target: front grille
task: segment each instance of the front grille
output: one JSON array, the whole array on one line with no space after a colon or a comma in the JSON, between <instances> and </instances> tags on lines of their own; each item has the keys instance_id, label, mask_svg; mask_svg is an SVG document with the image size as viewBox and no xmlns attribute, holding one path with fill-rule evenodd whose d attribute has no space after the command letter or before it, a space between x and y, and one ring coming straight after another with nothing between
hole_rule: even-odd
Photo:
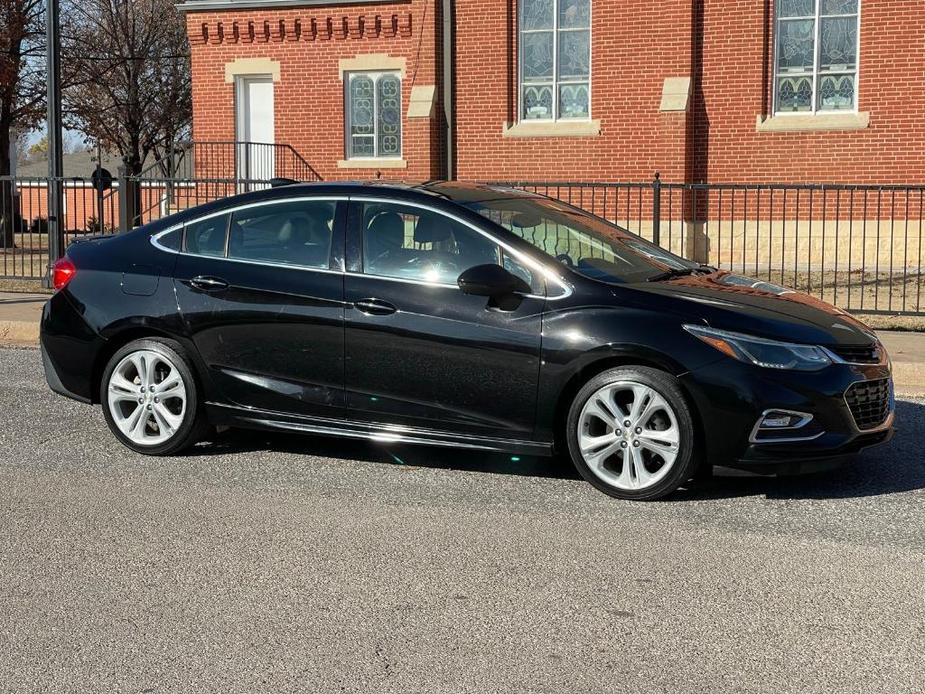
<instances>
[{"instance_id":1,"label":"front grille","mask_svg":"<svg viewBox=\"0 0 925 694\"><path fill-rule=\"evenodd\" d=\"M862 347L850 346L830 346L828 349L847 362L851 363L868 364L876 364L880 362L881 358L881 351L877 342L870 345Z\"/></svg>"},{"instance_id":2,"label":"front grille","mask_svg":"<svg viewBox=\"0 0 925 694\"><path fill-rule=\"evenodd\" d=\"M855 383L849 387L845 394L845 398L858 429L863 431L873 429L885 422L890 412L890 380L886 378Z\"/></svg>"}]
</instances>

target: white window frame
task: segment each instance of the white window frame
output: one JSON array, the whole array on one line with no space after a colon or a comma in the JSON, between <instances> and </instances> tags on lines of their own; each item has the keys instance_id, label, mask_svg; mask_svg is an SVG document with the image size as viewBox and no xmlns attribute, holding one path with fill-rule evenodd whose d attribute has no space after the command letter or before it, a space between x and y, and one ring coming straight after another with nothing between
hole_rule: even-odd
<instances>
[{"instance_id":1,"label":"white window frame","mask_svg":"<svg viewBox=\"0 0 925 694\"><path fill-rule=\"evenodd\" d=\"M827 109L819 108L819 93L818 84L821 49L821 9L823 0L814 0L814 15L780 18L778 12L778 2L775 0L773 24L773 68L771 84L773 112L773 116L807 116L819 114L831 114L858 113L860 100L861 30L862 0L858 0L856 21L857 19L855 64L854 103L852 109ZM780 73L778 67L778 55L779 47L778 34L781 21L806 20L814 20L814 54L812 71L800 73ZM798 77L811 77L812 98L810 111L778 110L778 78L784 75ZM841 15L823 15L827 18L852 17L851 13Z\"/></svg>"},{"instance_id":2,"label":"white window frame","mask_svg":"<svg viewBox=\"0 0 925 694\"><path fill-rule=\"evenodd\" d=\"M344 127L345 141L345 159L353 161L393 159L398 160L403 159L404 141L404 120L402 92L403 87L401 70L380 70L376 71L358 70L344 72L344 107L345 121ZM373 80L373 154L369 156L357 156L352 154L352 141L351 126L352 118L351 79L356 76L368 77ZM396 154L379 155L379 116L378 80L383 77L395 77L399 83L399 119L400 151Z\"/></svg>"},{"instance_id":3,"label":"white window frame","mask_svg":"<svg viewBox=\"0 0 925 694\"><path fill-rule=\"evenodd\" d=\"M559 29L559 5L562 0L553 0L553 51L552 82L525 81L523 74L523 34L528 33L541 33L550 31L549 29L531 30L523 31L521 27L523 12L523 0L517 0L517 39L518 61L517 92L517 115L516 122L525 123L550 123L554 122L575 123L592 121L592 107L593 39L593 0L589 0L589 27ZM589 31L589 59L587 80L558 80L559 31L565 32L576 31ZM588 86L588 116L580 118L560 118L559 109L559 85L581 84L585 82ZM552 118L524 118L523 111L523 86L552 86Z\"/></svg>"}]
</instances>

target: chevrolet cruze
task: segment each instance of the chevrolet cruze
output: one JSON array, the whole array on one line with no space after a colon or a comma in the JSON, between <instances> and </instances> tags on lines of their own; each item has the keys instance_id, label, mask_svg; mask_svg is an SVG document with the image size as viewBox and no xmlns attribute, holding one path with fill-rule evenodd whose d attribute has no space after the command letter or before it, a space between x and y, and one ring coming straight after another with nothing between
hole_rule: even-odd
<instances>
[{"instance_id":1,"label":"chevrolet cruze","mask_svg":"<svg viewBox=\"0 0 925 694\"><path fill-rule=\"evenodd\" d=\"M616 498L659 499L718 465L768 474L822 469L892 437L894 404L889 357L871 331L844 312L802 293L684 260L613 224L557 200L511 189L450 182L418 185L325 183L282 185L189 209L124 234L77 241L52 268L56 292L43 311L41 341L46 377L53 391L100 406L114 436L133 451L160 456L182 451L219 425L496 451L567 455L588 482Z\"/></svg>"}]
</instances>

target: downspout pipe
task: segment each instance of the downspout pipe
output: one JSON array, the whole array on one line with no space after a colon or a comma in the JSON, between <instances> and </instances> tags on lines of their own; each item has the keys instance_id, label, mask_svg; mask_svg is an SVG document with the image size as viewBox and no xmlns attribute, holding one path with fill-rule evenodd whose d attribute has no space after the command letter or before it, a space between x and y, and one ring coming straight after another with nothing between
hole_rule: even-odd
<instances>
[{"instance_id":1,"label":"downspout pipe","mask_svg":"<svg viewBox=\"0 0 925 694\"><path fill-rule=\"evenodd\" d=\"M446 146L446 178L453 181L456 177L455 162L455 113L454 109L455 75L454 0L442 0L443 42L442 50L443 56L443 102L446 126L445 140Z\"/></svg>"}]
</instances>

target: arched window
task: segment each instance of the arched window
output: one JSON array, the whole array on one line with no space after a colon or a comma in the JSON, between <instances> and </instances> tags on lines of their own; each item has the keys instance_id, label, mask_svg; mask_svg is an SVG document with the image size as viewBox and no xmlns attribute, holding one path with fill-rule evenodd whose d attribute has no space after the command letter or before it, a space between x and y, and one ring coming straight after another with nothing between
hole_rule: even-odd
<instances>
[{"instance_id":1,"label":"arched window","mask_svg":"<svg viewBox=\"0 0 925 694\"><path fill-rule=\"evenodd\" d=\"M520 120L590 119L590 106L591 0L519 0L519 28Z\"/></svg>"},{"instance_id":2,"label":"arched window","mask_svg":"<svg viewBox=\"0 0 925 694\"><path fill-rule=\"evenodd\" d=\"M776 0L775 79L775 112L780 113L804 113L855 110L857 106L857 87L859 32L859 0Z\"/></svg>"}]
</instances>

